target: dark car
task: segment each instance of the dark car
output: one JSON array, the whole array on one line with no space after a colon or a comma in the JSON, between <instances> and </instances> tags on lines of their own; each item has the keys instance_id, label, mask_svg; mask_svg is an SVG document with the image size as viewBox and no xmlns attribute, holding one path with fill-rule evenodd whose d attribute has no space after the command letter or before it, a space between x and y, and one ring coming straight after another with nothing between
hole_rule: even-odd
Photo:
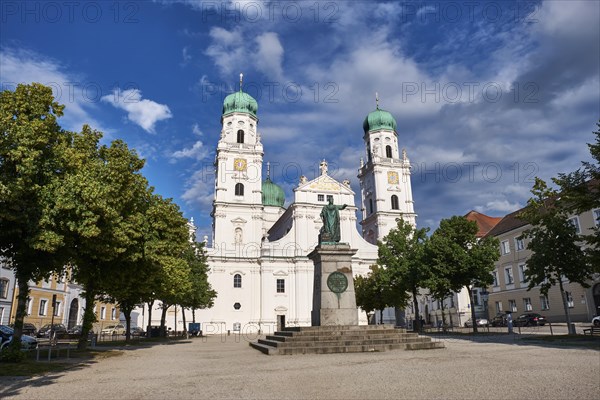
<instances>
[{"instance_id":1,"label":"dark car","mask_svg":"<svg viewBox=\"0 0 600 400\"><path fill-rule=\"evenodd\" d=\"M145 336L146 333L142 328L138 327L132 327L130 331L131 336Z\"/></svg>"},{"instance_id":2,"label":"dark car","mask_svg":"<svg viewBox=\"0 0 600 400\"><path fill-rule=\"evenodd\" d=\"M37 329L34 324L30 323L23 323L22 334L34 337L37 335ZM8 326L14 329L14 324L9 324Z\"/></svg>"},{"instance_id":3,"label":"dark car","mask_svg":"<svg viewBox=\"0 0 600 400\"><path fill-rule=\"evenodd\" d=\"M513 321L513 326L544 326L546 323L546 318L540 314L534 313L526 313L521 315Z\"/></svg>"},{"instance_id":4,"label":"dark car","mask_svg":"<svg viewBox=\"0 0 600 400\"><path fill-rule=\"evenodd\" d=\"M65 336L68 333L66 327L62 324L54 324L53 327L53 331L56 338L60 338ZM40 328L37 334L38 339L39 338L49 338L51 330L51 324L47 324Z\"/></svg>"},{"instance_id":5,"label":"dark car","mask_svg":"<svg viewBox=\"0 0 600 400\"><path fill-rule=\"evenodd\" d=\"M504 327L508 325L507 320L507 314L505 313L498 313L496 316L491 319L490 323L492 327Z\"/></svg>"},{"instance_id":6,"label":"dark car","mask_svg":"<svg viewBox=\"0 0 600 400\"><path fill-rule=\"evenodd\" d=\"M82 325L76 325L74 326L68 330L68 333L71 335L81 335L82 329Z\"/></svg>"},{"instance_id":7,"label":"dark car","mask_svg":"<svg viewBox=\"0 0 600 400\"><path fill-rule=\"evenodd\" d=\"M10 345L14 334L14 330L8 326L4 325L0 325L0 350L1 350ZM38 345L37 340L33 337L26 335L21 335L21 349L26 350L36 349Z\"/></svg>"}]
</instances>

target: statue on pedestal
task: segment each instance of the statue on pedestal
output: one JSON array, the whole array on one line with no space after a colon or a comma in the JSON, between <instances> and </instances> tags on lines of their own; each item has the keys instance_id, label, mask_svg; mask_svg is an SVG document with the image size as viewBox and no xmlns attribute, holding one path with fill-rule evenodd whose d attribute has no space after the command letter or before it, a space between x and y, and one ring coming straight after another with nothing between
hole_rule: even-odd
<instances>
[{"instance_id":1,"label":"statue on pedestal","mask_svg":"<svg viewBox=\"0 0 600 400\"><path fill-rule=\"evenodd\" d=\"M320 243L327 242L332 242L336 243L340 241L340 223L339 210L346 209L347 205L338 206L333 204L333 199L329 197L328 204L323 207L320 216L324 226L321 228L319 240Z\"/></svg>"}]
</instances>

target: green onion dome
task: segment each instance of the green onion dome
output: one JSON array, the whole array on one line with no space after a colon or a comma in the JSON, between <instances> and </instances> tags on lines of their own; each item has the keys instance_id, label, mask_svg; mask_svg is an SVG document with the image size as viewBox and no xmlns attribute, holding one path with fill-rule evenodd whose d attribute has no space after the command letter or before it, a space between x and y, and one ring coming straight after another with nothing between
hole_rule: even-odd
<instances>
[{"instance_id":1,"label":"green onion dome","mask_svg":"<svg viewBox=\"0 0 600 400\"><path fill-rule=\"evenodd\" d=\"M240 89L239 91L231 94L226 97L224 101L223 105L222 116L235 112L247 113L253 115L255 118L258 109L258 105L256 100L251 96Z\"/></svg>"},{"instance_id":2,"label":"green onion dome","mask_svg":"<svg viewBox=\"0 0 600 400\"><path fill-rule=\"evenodd\" d=\"M283 189L278 185L272 182L268 176L266 180L262 182L262 204L265 206L272 206L283 207L285 202L285 195Z\"/></svg>"},{"instance_id":3,"label":"green onion dome","mask_svg":"<svg viewBox=\"0 0 600 400\"><path fill-rule=\"evenodd\" d=\"M377 108L376 110L368 114L363 123L363 128L365 133L373 131L382 129L396 131L397 125L396 121L392 115L388 112L384 110Z\"/></svg>"}]
</instances>

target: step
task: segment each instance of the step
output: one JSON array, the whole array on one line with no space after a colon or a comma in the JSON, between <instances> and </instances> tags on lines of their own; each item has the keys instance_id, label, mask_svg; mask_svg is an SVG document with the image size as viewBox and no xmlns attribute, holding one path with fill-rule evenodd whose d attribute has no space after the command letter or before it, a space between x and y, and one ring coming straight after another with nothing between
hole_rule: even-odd
<instances>
[{"instance_id":1,"label":"step","mask_svg":"<svg viewBox=\"0 0 600 400\"><path fill-rule=\"evenodd\" d=\"M420 343L407 343L406 346L406 350L419 350L436 349L440 349L445 348L445 346L443 342L424 342Z\"/></svg>"},{"instance_id":2,"label":"step","mask_svg":"<svg viewBox=\"0 0 600 400\"><path fill-rule=\"evenodd\" d=\"M264 354L269 355L278 354L276 348L271 346L266 345L256 342L250 342L249 345L255 349L260 351Z\"/></svg>"},{"instance_id":3,"label":"step","mask_svg":"<svg viewBox=\"0 0 600 400\"><path fill-rule=\"evenodd\" d=\"M283 328L283 331L298 332L328 331L340 331L363 330L386 330L384 329L393 330L405 330L401 328L397 328L393 325L389 324L384 324L382 325L359 325L327 326L293 327L287 327Z\"/></svg>"},{"instance_id":4,"label":"step","mask_svg":"<svg viewBox=\"0 0 600 400\"><path fill-rule=\"evenodd\" d=\"M398 338L392 338L390 339L357 340L324 341L282 342L265 339L259 339L258 342L262 344L279 348L291 348L314 347L324 347L328 346L330 347L341 346L376 345L399 344L413 343L415 344L427 342L421 338L408 339Z\"/></svg>"},{"instance_id":5,"label":"step","mask_svg":"<svg viewBox=\"0 0 600 400\"><path fill-rule=\"evenodd\" d=\"M402 344L393 344L391 345L375 345L353 346L325 346L317 347L295 348L289 348L279 349L276 354L283 355L306 354L321 354L344 353L373 352L384 352L389 350L404 349L406 345Z\"/></svg>"},{"instance_id":6,"label":"step","mask_svg":"<svg viewBox=\"0 0 600 400\"><path fill-rule=\"evenodd\" d=\"M290 336L268 335L267 338L271 340L300 342L305 341L319 341L342 340L368 340L377 339L400 338L415 338L419 336L416 334L408 334L389 333L385 334L373 335L369 334L339 335L310 335Z\"/></svg>"},{"instance_id":7,"label":"step","mask_svg":"<svg viewBox=\"0 0 600 400\"><path fill-rule=\"evenodd\" d=\"M372 336L387 335L403 335L405 334L416 335L416 333L410 333L400 332L396 330L391 329L387 330L361 330L339 331L277 331L273 334L277 336L298 337L330 337L353 336L364 336L368 335Z\"/></svg>"}]
</instances>

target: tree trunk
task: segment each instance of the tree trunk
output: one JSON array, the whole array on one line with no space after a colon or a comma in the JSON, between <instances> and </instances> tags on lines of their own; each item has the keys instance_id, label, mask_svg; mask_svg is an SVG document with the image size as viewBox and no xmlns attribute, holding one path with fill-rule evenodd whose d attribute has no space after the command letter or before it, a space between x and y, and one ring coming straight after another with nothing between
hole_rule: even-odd
<instances>
[{"instance_id":1,"label":"tree trunk","mask_svg":"<svg viewBox=\"0 0 600 400\"><path fill-rule=\"evenodd\" d=\"M150 337L151 328L152 324L152 311L155 300L151 300L153 301L147 303L148 305L148 322L146 332L147 332L145 336Z\"/></svg>"},{"instance_id":2,"label":"tree trunk","mask_svg":"<svg viewBox=\"0 0 600 400\"><path fill-rule=\"evenodd\" d=\"M442 329L444 333L446 330L445 314L444 311L444 301L442 298L441 302L441 306L442 322Z\"/></svg>"},{"instance_id":3,"label":"tree trunk","mask_svg":"<svg viewBox=\"0 0 600 400\"><path fill-rule=\"evenodd\" d=\"M187 334L186 318L185 315L185 308L181 307L182 315L183 329L183 333L184 335Z\"/></svg>"},{"instance_id":4,"label":"tree trunk","mask_svg":"<svg viewBox=\"0 0 600 400\"><path fill-rule=\"evenodd\" d=\"M473 295L472 293L471 286L465 286L468 290L469 297L471 309L471 317L473 328L473 332L476 333L478 332L475 314L475 308L473 302Z\"/></svg>"},{"instance_id":5,"label":"tree trunk","mask_svg":"<svg viewBox=\"0 0 600 400\"><path fill-rule=\"evenodd\" d=\"M167 311L170 306L165 304L164 301L161 306L162 308L161 312L160 333L161 337L165 337L166 335L166 331L165 327L166 317Z\"/></svg>"},{"instance_id":6,"label":"tree trunk","mask_svg":"<svg viewBox=\"0 0 600 400\"><path fill-rule=\"evenodd\" d=\"M567 298L563 285L562 280L559 276L559 286L561 294L564 309L565 313L568 331L569 334L576 334L572 330L571 320L569 308L567 302Z\"/></svg>"},{"instance_id":7,"label":"tree trunk","mask_svg":"<svg viewBox=\"0 0 600 400\"><path fill-rule=\"evenodd\" d=\"M383 310L379 310L380 312L380 323L378 324L383 324Z\"/></svg>"},{"instance_id":8,"label":"tree trunk","mask_svg":"<svg viewBox=\"0 0 600 400\"><path fill-rule=\"evenodd\" d=\"M85 350L87 347L87 341L89 332L93 330L93 324L96 320L94 313L95 295L94 288L92 283L88 283L85 287L85 296L86 304L84 312L81 335L79 339L78 346L78 350Z\"/></svg>"},{"instance_id":9,"label":"tree trunk","mask_svg":"<svg viewBox=\"0 0 600 400\"><path fill-rule=\"evenodd\" d=\"M121 308L121 311L124 313L126 322L126 334L125 339L126 343L130 342L131 334L131 315L132 309L129 307L124 307L126 308Z\"/></svg>"},{"instance_id":10,"label":"tree trunk","mask_svg":"<svg viewBox=\"0 0 600 400\"><path fill-rule=\"evenodd\" d=\"M191 322L196 323L195 314L195 310L193 307L192 312L193 321Z\"/></svg>"},{"instance_id":11,"label":"tree trunk","mask_svg":"<svg viewBox=\"0 0 600 400\"><path fill-rule=\"evenodd\" d=\"M422 332L422 325L420 319L420 315L418 307L417 291L418 289L413 288L412 294L413 298L414 316L415 318L414 323L418 325L417 326L416 329L413 324L413 330L418 332Z\"/></svg>"},{"instance_id":12,"label":"tree trunk","mask_svg":"<svg viewBox=\"0 0 600 400\"><path fill-rule=\"evenodd\" d=\"M24 319L27 315L27 311L26 307L29 294L29 288L28 281L30 280L22 276L17 277L18 286L19 290L17 298L17 306L14 323L14 336L11 345L16 349L20 351L21 349L21 342L23 323Z\"/></svg>"}]
</instances>

